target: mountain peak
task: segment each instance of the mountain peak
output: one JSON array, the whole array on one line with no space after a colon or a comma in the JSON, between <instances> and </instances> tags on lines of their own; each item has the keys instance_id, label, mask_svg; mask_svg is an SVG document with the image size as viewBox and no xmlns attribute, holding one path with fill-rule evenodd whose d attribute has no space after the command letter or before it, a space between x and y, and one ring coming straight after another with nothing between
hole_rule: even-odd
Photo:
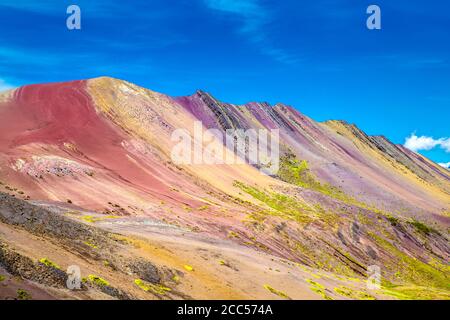
<instances>
[{"instance_id":1,"label":"mountain peak","mask_svg":"<svg viewBox=\"0 0 450 320\"><path fill-rule=\"evenodd\" d=\"M100 77L96 77L88 79L85 81L92 83L100 83L116 85L123 84L131 84L135 86L138 86L134 84L125 80L108 76L98 76Z\"/></svg>"}]
</instances>

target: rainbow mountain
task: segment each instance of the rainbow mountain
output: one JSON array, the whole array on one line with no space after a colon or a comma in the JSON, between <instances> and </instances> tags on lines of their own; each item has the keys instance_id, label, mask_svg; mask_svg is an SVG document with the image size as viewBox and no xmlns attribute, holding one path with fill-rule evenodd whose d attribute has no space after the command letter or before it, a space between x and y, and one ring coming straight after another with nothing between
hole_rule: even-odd
<instances>
[{"instance_id":1,"label":"rainbow mountain","mask_svg":"<svg viewBox=\"0 0 450 320\"><path fill-rule=\"evenodd\" d=\"M202 90L186 97L170 97L118 79L102 77L89 80L26 86L0 94L0 276L0 298L12 298L20 288L33 298L54 299L449 299L449 280L450 172L423 156L391 142L385 136L369 136L355 125L342 121L317 122L285 104L252 103L237 105L221 102ZM280 164L277 174L265 175L251 164L177 164L170 159L175 143L171 137L174 130L182 128L194 137L194 126L199 120L205 129L223 132L232 129L279 130ZM70 266L77 266L82 274L78 291L67 288ZM374 265L380 270L379 286L373 288L369 285Z\"/></svg>"}]
</instances>

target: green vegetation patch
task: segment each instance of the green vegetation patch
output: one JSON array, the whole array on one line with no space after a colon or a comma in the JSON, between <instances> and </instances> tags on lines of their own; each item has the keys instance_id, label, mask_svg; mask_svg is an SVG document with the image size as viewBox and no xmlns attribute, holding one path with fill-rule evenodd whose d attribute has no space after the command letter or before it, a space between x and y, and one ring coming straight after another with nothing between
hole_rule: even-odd
<instances>
[{"instance_id":1,"label":"green vegetation patch","mask_svg":"<svg viewBox=\"0 0 450 320\"><path fill-rule=\"evenodd\" d=\"M101 221L103 221L107 219L117 219L122 217L115 215L107 215L99 217L95 217L91 215L85 215L81 217L82 220L87 222L90 223L95 223Z\"/></svg>"},{"instance_id":2,"label":"green vegetation patch","mask_svg":"<svg viewBox=\"0 0 450 320\"><path fill-rule=\"evenodd\" d=\"M51 261L47 258L43 258L39 259L39 261L40 263L45 265L49 267L51 267L57 269L61 269L60 266L55 263Z\"/></svg>"},{"instance_id":3,"label":"green vegetation patch","mask_svg":"<svg viewBox=\"0 0 450 320\"><path fill-rule=\"evenodd\" d=\"M401 300L450 300L450 296L449 292L436 288L427 287L410 285L411 286L390 286L389 288L383 287L381 292L385 295Z\"/></svg>"},{"instance_id":4,"label":"green vegetation patch","mask_svg":"<svg viewBox=\"0 0 450 320\"><path fill-rule=\"evenodd\" d=\"M333 298L327 295L325 291L326 290L325 286L310 279L306 279L306 280L310 285L310 289L321 296L326 300L333 300Z\"/></svg>"},{"instance_id":5,"label":"green vegetation patch","mask_svg":"<svg viewBox=\"0 0 450 320\"><path fill-rule=\"evenodd\" d=\"M188 271L193 271L194 269L192 266L188 265L184 265L184 269Z\"/></svg>"},{"instance_id":6,"label":"green vegetation patch","mask_svg":"<svg viewBox=\"0 0 450 320\"><path fill-rule=\"evenodd\" d=\"M450 290L448 278L448 274L436 267L436 262L431 262L428 264L408 255L400 250L391 243L383 238L373 233L369 232L368 234L379 246L391 254L393 258L391 262L393 268L394 268L398 271L397 276L403 280L421 287L440 288L446 291Z\"/></svg>"},{"instance_id":7,"label":"green vegetation patch","mask_svg":"<svg viewBox=\"0 0 450 320\"><path fill-rule=\"evenodd\" d=\"M432 233L438 234L438 232L434 229L428 226L421 222L416 220L413 220L409 222L418 232L423 234L425 235L429 235Z\"/></svg>"},{"instance_id":8,"label":"green vegetation patch","mask_svg":"<svg viewBox=\"0 0 450 320\"><path fill-rule=\"evenodd\" d=\"M18 289L17 292L17 299L20 300L31 300L32 298L31 294L26 291L27 290L22 289Z\"/></svg>"},{"instance_id":9,"label":"green vegetation patch","mask_svg":"<svg viewBox=\"0 0 450 320\"><path fill-rule=\"evenodd\" d=\"M94 249L99 249L97 248L99 247L94 244L87 241L86 241L83 243L90 247Z\"/></svg>"},{"instance_id":10,"label":"green vegetation patch","mask_svg":"<svg viewBox=\"0 0 450 320\"><path fill-rule=\"evenodd\" d=\"M323 183L318 180L309 168L309 163L305 160L298 160L295 155L291 153L284 156L280 159L280 168L278 172L278 178L281 180L304 188L313 190L340 201L346 204L355 206L372 211L373 212L387 217L391 224L397 224L399 221L389 214L373 206L360 201L344 192L339 188L331 185L327 183Z\"/></svg>"},{"instance_id":11,"label":"green vegetation patch","mask_svg":"<svg viewBox=\"0 0 450 320\"><path fill-rule=\"evenodd\" d=\"M352 289L344 286L341 286L333 289L338 294L344 297L347 297L351 299L362 300L376 300L376 298L369 294L365 292Z\"/></svg>"},{"instance_id":12,"label":"green vegetation patch","mask_svg":"<svg viewBox=\"0 0 450 320\"><path fill-rule=\"evenodd\" d=\"M171 291L171 289L160 284L153 284L145 282L140 279L135 279L134 283L138 286L143 290L147 292L151 292L155 294L163 295Z\"/></svg>"},{"instance_id":13,"label":"green vegetation patch","mask_svg":"<svg viewBox=\"0 0 450 320\"><path fill-rule=\"evenodd\" d=\"M266 214L283 217L284 218L304 223L310 222L315 219L313 216L315 212L313 209L301 201L289 196L279 193L262 190L255 187L249 186L235 180L234 185L258 200L264 203L273 210L263 212Z\"/></svg>"},{"instance_id":14,"label":"green vegetation patch","mask_svg":"<svg viewBox=\"0 0 450 320\"><path fill-rule=\"evenodd\" d=\"M228 234L228 238L239 238L239 236L236 232L232 231L229 231Z\"/></svg>"},{"instance_id":15,"label":"green vegetation patch","mask_svg":"<svg viewBox=\"0 0 450 320\"><path fill-rule=\"evenodd\" d=\"M83 216L81 219L85 221L90 223L94 223L101 220L102 219L96 218L90 215L85 215L87 216Z\"/></svg>"},{"instance_id":16,"label":"green vegetation patch","mask_svg":"<svg viewBox=\"0 0 450 320\"><path fill-rule=\"evenodd\" d=\"M285 299L290 299L290 298L287 294L282 291L275 289L269 285L265 284L264 287L266 289L271 292L271 293L281 297Z\"/></svg>"},{"instance_id":17,"label":"green vegetation patch","mask_svg":"<svg viewBox=\"0 0 450 320\"><path fill-rule=\"evenodd\" d=\"M400 225L400 223L399 219L398 219L393 216L389 214L387 215L386 216L387 220L389 221L392 226L396 226Z\"/></svg>"},{"instance_id":18,"label":"green vegetation patch","mask_svg":"<svg viewBox=\"0 0 450 320\"><path fill-rule=\"evenodd\" d=\"M356 203L357 201L353 198L347 195L339 189L329 184L318 181L314 174L310 171L308 163L306 160L298 160L294 154L288 154L280 158L280 168L278 172L278 176L280 180L305 188L314 190L323 194L348 203Z\"/></svg>"},{"instance_id":19,"label":"green vegetation patch","mask_svg":"<svg viewBox=\"0 0 450 320\"><path fill-rule=\"evenodd\" d=\"M102 278L95 275L89 275L87 279L90 282L96 285L101 287L104 286L108 286L110 285L109 282L103 279Z\"/></svg>"}]
</instances>

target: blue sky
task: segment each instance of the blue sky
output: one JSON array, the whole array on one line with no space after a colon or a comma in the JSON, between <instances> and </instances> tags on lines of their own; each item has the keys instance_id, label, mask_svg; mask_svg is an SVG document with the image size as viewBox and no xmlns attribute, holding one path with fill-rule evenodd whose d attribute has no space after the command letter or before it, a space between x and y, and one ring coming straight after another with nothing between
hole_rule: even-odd
<instances>
[{"instance_id":1,"label":"blue sky","mask_svg":"<svg viewBox=\"0 0 450 320\"><path fill-rule=\"evenodd\" d=\"M413 132L412 146L437 162L450 162L450 151L447 147L450 135L450 3L445 0L413 1L372 0L275 1L269 0L159 0L137 1L102 0L92 1L74 0L36 1L0 0L0 89L27 84L89 78L106 75L128 80L156 91L174 95L188 95L201 88L224 101L235 103L253 101L284 102L317 120L342 119L355 123L369 134L383 134L396 143L403 143ZM66 28L66 9L72 3L81 7L82 30L70 31ZM371 3L381 7L382 30L366 29L366 9Z\"/></svg>"}]
</instances>

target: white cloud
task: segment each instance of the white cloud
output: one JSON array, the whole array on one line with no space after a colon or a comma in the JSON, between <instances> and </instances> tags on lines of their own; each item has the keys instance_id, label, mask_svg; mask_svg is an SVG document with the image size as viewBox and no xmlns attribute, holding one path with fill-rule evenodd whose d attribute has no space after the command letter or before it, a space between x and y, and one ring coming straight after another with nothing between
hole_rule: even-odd
<instances>
[{"instance_id":1,"label":"white cloud","mask_svg":"<svg viewBox=\"0 0 450 320\"><path fill-rule=\"evenodd\" d=\"M448 163L438 163L439 165L445 168L450 169L450 162L446 162Z\"/></svg>"},{"instance_id":2,"label":"white cloud","mask_svg":"<svg viewBox=\"0 0 450 320\"><path fill-rule=\"evenodd\" d=\"M404 146L409 149L415 152L422 150L430 150L439 147L446 151L450 153L450 138L444 138L434 139L433 137L423 136L418 137L414 132L413 134L405 139Z\"/></svg>"},{"instance_id":3,"label":"white cloud","mask_svg":"<svg viewBox=\"0 0 450 320\"><path fill-rule=\"evenodd\" d=\"M5 82L3 79L0 79L0 92L5 91L11 89L15 88L14 87Z\"/></svg>"},{"instance_id":4,"label":"white cloud","mask_svg":"<svg viewBox=\"0 0 450 320\"><path fill-rule=\"evenodd\" d=\"M445 150L446 152L450 153L450 138L446 138L448 139L442 141L441 144L441 148Z\"/></svg>"}]
</instances>

